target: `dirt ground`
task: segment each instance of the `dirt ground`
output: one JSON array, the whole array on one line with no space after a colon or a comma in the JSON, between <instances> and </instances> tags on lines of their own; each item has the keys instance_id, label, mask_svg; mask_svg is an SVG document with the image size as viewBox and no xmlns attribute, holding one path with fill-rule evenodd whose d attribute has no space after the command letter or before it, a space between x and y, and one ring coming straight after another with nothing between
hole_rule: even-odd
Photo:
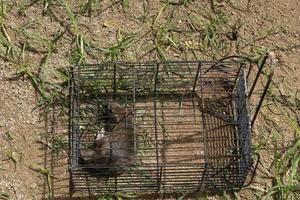
<instances>
[{"instance_id":1,"label":"dirt ground","mask_svg":"<svg viewBox=\"0 0 300 200\"><path fill-rule=\"evenodd\" d=\"M109 60L141 61L150 60L188 60L219 59L227 55L248 55L255 59L264 52L271 54L267 64L275 66L274 87L274 94L284 98L279 107L273 106L276 112L271 112L267 106L263 106L253 131L252 139L253 145L261 156L254 182L237 193L203 197L209 199L260 199L270 191L275 174L274 147L274 138L278 139L278 147L282 154L299 137L288 123L285 117L287 115L299 120L299 105L297 93L300 88L300 27L300 0L210 0L205 1L179 0L169 4L164 1L137 0L121 1L112 0L66 1L30 1L20 0L18 1L1 1L0 24L1 28L0 41L0 199L41 199L49 197L47 179L54 179L54 199L68 199L68 180L59 178L68 176L68 168L65 148L59 155L55 165L60 167L60 173L53 177L48 168L51 161L47 151L55 149L56 145L48 141L54 131L56 135L62 135L62 143L66 141L67 119L63 118L60 122L40 115L46 110L36 108L44 94L48 95L47 101L51 103L51 95L63 77L55 70L78 63L96 63ZM263 105L271 104L271 95ZM65 129L55 130L60 123ZM52 113L51 106L48 115ZM273 199L272 195L266 199ZM91 7L87 6L90 1ZM65 94L64 90L60 93Z\"/></svg>"}]
</instances>

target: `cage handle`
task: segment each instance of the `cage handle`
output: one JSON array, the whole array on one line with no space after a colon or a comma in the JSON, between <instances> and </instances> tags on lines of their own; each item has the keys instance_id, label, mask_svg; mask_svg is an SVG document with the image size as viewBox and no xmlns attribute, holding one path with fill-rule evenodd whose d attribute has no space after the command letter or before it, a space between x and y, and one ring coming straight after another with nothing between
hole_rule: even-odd
<instances>
[{"instance_id":1,"label":"cage handle","mask_svg":"<svg viewBox=\"0 0 300 200\"><path fill-rule=\"evenodd\" d=\"M242 187L246 187L250 185L253 181L255 177L257 169L259 164L261 164L261 160L260 155L259 153L254 153L252 154L257 156L257 160L255 164L254 165L253 161L250 167L250 170L252 174L251 174L249 182L243 185L245 186Z\"/></svg>"},{"instance_id":2,"label":"cage handle","mask_svg":"<svg viewBox=\"0 0 300 200\"><path fill-rule=\"evenodd\" d=\"M266 54L263 59L259 67L259 69L257 73L254 81L251 87L250 91L248 95L249 98L251 98L253 92L256 86L256 85L261 73L262 73L262 69L264 68L266 61L268 57L268 55ZM250 71L249 72L250 74Z\"/></svg>"},{"instance_id":3,"label":"cage handle","mask_svg":"<svg viewBox=\"0 0 300 200\"><path fill-rule=\"evenodd\" d=\"M258 114L260 109L261 109L262 104L265 98L269 88L272 82L272 79L274 74L274 70L272 70L272 71L268 77L268 81L265 87L262 95L259 102L254 114L251 121L251 127L253 127Z\"/></svg>"},{"instance_id":4,"label":"cage handle","mask_svg":"<svg viewBox=\"0 0 300 200\"><path fill-rule=\"evenodd\" d=\"M269 75L268 76L268 80L265 86L262 94L260 97L259 103L258 103L252 118L251 121L251 128L253 127L258 114L262 106L264 100L271 84L273 79L274 71L274 69L271 65L271 71ZM266 61L268 58L269 57L268 54L266 54L263 59L260 65L259 64L259 68L255 78L251 86L251 88L248 94L248 100L250 100L252 95L254 91L260 76L265 65ZM249 73L250 75L250 72Z\"/></svg>"},{"instance_id":5,"label":"cage handle","mask_svg":"<svg viewBox=\"0 0 300 200\"><path fill-rule=\"evenodd\" d=\"M211 68L215 66L225 60L229 59L233 59L235 58L245 60L249 62L250 64L250 68L249 68L247 76L246 75L246 80L248 80L248 77L251 72L253 67L252 64L257 64L259 68L254 80L251 86L250 85L250 90L247 96L247 98L249 101L255 89L260 76L265 65L266 61L269 57L269 55L270 54L266 53L262 60L261 64L259 66L258 62L256 62L253 60L247 57L243 56L239 56L233 55L235 56L229 56L221 59L211 67ZM255 111L250 123L251 123L251 128L252 128L254 124L258 114L260 110L267 93L270 86L272 82L272 80L274 73L274 69L272 65L271 67L271 71L269 75L268 76L268 80L264 88L264 90L260 98L260 100ZM241 71L244 66L245 65L241 65L239 69L239 73Z\"/></svg>"}]
</instances>

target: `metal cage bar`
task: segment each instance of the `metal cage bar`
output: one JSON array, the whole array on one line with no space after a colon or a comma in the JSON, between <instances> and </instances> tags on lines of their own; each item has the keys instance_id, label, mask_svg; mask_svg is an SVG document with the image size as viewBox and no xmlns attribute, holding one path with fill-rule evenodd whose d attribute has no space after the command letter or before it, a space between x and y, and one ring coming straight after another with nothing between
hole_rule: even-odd
<instances>
[{"instance_id":1,"label":"metal cage bar","mask_svg":"<svg viewBox=\"0 0 300 200\"><path fill-rule=\"evenodd\" d=\"M98 194L109 192L179 192L229 190L237 189L243 185L252 163L250 118L248 113L249 99L247 95L247 80L252 68L247 60L224 60L218 61L132 62L111 62L99 64L75 66L71 72L70 91L69 133L70 145L70 174L72 186L71 190ZM84 153L98 158L88 164ZM119 112L128 114L121 118Z\"/></svg>"}]
</instances>

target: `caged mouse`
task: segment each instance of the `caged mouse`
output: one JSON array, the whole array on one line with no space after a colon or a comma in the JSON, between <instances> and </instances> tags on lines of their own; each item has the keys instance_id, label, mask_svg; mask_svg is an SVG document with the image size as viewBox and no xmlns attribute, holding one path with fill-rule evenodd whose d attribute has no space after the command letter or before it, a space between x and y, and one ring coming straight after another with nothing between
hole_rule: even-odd
<instances>
[{"instance_id":1,"label":"caged mouse","mask_svg":"<svg viewBox=\"0 0 300 200\"><path fill-rule=\"evenodd\" d=\"M128 167L134 163L134 138L133 113L129 112L123 107L118 103L114 101L110 101L107 105L107 113L109 120L106 121L106 127L101 130L101 133L98 134L94 142L93 141L92 147L88 149L84 149L80 151L79 164L85 169L95 175L99 177L103 177L118 176L122 174Z\"/></svg>"}]
</instances>

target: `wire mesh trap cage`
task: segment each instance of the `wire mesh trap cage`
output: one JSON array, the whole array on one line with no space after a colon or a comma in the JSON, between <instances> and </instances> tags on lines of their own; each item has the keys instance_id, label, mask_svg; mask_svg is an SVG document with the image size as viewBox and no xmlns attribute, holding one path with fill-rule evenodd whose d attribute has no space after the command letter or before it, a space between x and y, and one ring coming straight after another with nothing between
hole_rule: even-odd
<instances>
[{"instance_id":1,"label":"wire mesh trap cage","mask_svg":"<svg viewBox=\"0 0 300 200\"><path fill-rule=\"evenodd\" d=\"M163 193L202 191L217 191L238 189L246 182L248 172L253 168L251 145L251 128L271 80L271 76L259 90L255 91L265 60L255 67L249 60L238 58L230 58L219 61L151 62L139 63L119 62L90 65L76 66L71 70L70 94L69 132L70 150L70 189L71 193L78 191L96 194L102 194L110 192L165 192ZM258 94L257 100L251 105L250 99Z\"/></svg>"}]
</instances>

